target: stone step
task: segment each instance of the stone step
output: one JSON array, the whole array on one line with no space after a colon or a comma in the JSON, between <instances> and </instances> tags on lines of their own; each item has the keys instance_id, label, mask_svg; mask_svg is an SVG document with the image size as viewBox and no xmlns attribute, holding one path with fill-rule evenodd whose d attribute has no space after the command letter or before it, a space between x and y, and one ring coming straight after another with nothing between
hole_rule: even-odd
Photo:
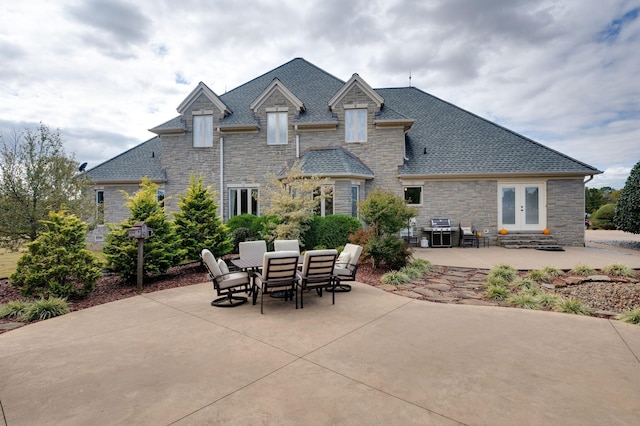
<instances>
[{"instance_id":1,"label":"stone step","mask_svg":"<svg viewBox=\"0 0 640 426\"><path fill-rule=\"evenodd\" d=\"M512 244L503 246L504 248L513 249L534 249L552 251L564 251L564 250L561 246L557 245L533 245L521 244L523 245L515 244Z\"/></svg>"},{"instance_id":2,"label":"stone step","mask_svg":"<svg viewBox=\"0 0 640 426\"><path fill-rule=\"evenodd\" d=\"M560 250L562 249L552 235L545 235L541 233L509 233L509 234L497 236L497 245L507 248L519 249L522 248L529 248L547 250Z\"/></svg>"}]
</instances>

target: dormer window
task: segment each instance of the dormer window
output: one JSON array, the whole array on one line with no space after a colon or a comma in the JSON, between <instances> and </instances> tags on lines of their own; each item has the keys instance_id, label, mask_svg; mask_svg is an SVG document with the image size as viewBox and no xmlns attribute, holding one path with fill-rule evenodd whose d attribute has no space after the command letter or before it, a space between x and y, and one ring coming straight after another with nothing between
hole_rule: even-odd
<instances>
[{"instance_id":1,"label":"dormer window","mask_svg":"<svg viewBox=\"0 0 640 426\"><path fill-rule=\"evenodd\" d=\"M285 108L273 108L276 111L270 111L272 108L267 108L267 145L274 145L287 144L287 122L288 112L286 112Z\"/></svg>"},{"instance_id":2,"label":"dormer window","mask_svg":"<svg viewBox=\"0 0 640 426\"><path fill-rule=\"evenodd\" d=\"M345 105L345 142L367 142L367 108L347 108Z\"/></svg>"},{"instance_id":3,"label":"dormer window","mask_svg":"<svg viewBox=\"0 0 640 426\"><path fill-rule=\"evenodd\" d=\"M193 146L197 148L204 147L213 147L213 115L193 115Z\"/></svg>"}]
</instances>

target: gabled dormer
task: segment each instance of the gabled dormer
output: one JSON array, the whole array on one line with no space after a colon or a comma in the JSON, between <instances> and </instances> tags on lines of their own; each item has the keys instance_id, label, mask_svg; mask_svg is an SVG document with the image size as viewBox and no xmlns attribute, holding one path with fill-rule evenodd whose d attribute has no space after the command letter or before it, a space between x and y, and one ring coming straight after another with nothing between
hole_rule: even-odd
<instances>
[{"instance_id":1,"label":"gabled dormer","mask_svg":"<svg viewBox=\"0 0 640 426\"><path fill-rule=\"evenodd\" d=\"M201 81L196 87L178 107L177 110L180 114L187 130L193 133L193 148L209 148L213 146L213 134L214 124L232 112L228 106L218 98L216 94Z\"/></svg>"},{"instance_id":2,"label":"gabled dormer","mask_svg":"<svg viewBox=\"0 0 640 426\"><path fill-rule=\"evenodd\" d=\"M367 142L370 126L373 122L372 117L380 111L384 104L384 99L367 83L357 74L353 74L350 80L345 83L331 99L328 104L331 111L339 117L339 122L344 123L345 135L345 142L350 143L356 143Z\"/></svg>"},{"instance_id":3,"label":"gabled dormer","mask_svg":"<svg viewBox=\"0 0 640 426\"><path fill-rule=\"evenodd\" d=\"M267 145L287 145L289 136L289 122L291 118L296 117L304 110L304 103L292 92L276 77L263 92L251 103L250 108L256 117L267 122Z\"/></svg>"},{"instance_id":4,"label":"gabled dormer","mask_svg":"<svg viewBox=\"0 0 640 426\"><path fill-rule=\"evenodd\" d=\"M328 104L330 109L334 111L335 109L343 99L348 94L355 88L358 88L369 101L373 102L377 110L380 110L384 104L384 99L367 83L356 73L355 73L330 100Z\"/></svg>"},{"instance_id":5,"label":"gabled dormer","mask_svg":"<svg viewBox=\"0 0 640 426\"><path fill-rule=\"evenodd\" d=\"M305 110L304 109L304 103L292 92L276 77L269 86L254 100L250 106L250 108L256 115L260 107L277 92L280 92L289 103L293 105L296 115Z\"/></svg>"},{"instance_id":6,"label":"gabled dormer","mask_svg":"<svg viewBox=\"0 0 640 426\"><path fill-rule=\"evenodd\" d=\"M190 113L194 104L201 96L205 96L218 110L223 117L228 115L232 112L228 106L222 102L216 94L201 81L196 87L177 108L178 113L182 115ZM196 108L199 110L202 108Z\"/></svg>"}]
</instances>

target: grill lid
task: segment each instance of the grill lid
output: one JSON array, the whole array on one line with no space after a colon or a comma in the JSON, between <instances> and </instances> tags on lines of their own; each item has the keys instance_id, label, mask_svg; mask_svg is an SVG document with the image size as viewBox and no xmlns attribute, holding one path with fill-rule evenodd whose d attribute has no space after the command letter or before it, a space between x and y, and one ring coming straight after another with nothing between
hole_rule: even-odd
<instances>
[{"instance_id":1,"label":"grill lid","mask_svg":"<svg viewBox=\"0 0 640 426\"><path fill-rule=\"evenodd\" d=\"M431 227L434 228L450 228L451 224L450 219L431 219Z\"/></svg>"}]
</instances>

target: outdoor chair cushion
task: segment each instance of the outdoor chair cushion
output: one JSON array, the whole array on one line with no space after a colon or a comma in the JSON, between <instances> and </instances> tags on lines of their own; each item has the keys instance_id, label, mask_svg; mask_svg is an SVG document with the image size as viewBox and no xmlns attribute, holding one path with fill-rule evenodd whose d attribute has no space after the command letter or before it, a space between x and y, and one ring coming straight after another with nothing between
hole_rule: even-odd
<instances>
[{"instance_id":1,"label":"outdoor chair cushion","mask_svg":"<svg viewBox=\"0 0 640 426\"><path fill-rule=\"evenodd\" d=\"M350 253L344 252L345 251L341 252L336 261L336 263L335 267L340 268L346 268L349 264L351 257Z\"/></svg>"},{"instance_id":2,"label":"outdoor chair cushion","mask_svg":"<svg viewBox=\"0 0 640 426\"><path fill-rule=\"evenodd\" d=\"M223 275L226 275L222 278L224 279L228 279L228 276L225 274L229 274L229 270L227 264L221 259L219 259L218 262L218 266Z\"/></svg>"},{"instance_id":3,"label":"outdoor chair cushion","mask_svg":"<svg viewBox=\"0 0 640 426\"><path fill-rule=\"evenodd\" d=\"M277 251L296 251L298 254L300 251L300 249L298 240L275 240L274 243L274 250Z\"/></svg>"},{"instance_id":4,"label":"outdoor chair cushion","mask_svg":"<svg viewBox=\"0 0 640 426\"><path fill-rule=\"evenodd\" d=\"M202 256L203 260L207 265L210 271L214 276L215 279L223 275L222 271L220 269L219 264L215 261L215 257L213 255L210 251L206 249L202 251Z\"/></svg>"},{"instance_id":5,"label":"outdoor chair cushion","mask_svg":"<svg viewBox=\"0 0 640 426\"><path fill-rule=\"evenodd\" d=\"M224 278L219 285L221 289L231 288L235 286L240 285L247 283L247 272L234 272L224 276Z\"/></svg>"}]
</instances>

